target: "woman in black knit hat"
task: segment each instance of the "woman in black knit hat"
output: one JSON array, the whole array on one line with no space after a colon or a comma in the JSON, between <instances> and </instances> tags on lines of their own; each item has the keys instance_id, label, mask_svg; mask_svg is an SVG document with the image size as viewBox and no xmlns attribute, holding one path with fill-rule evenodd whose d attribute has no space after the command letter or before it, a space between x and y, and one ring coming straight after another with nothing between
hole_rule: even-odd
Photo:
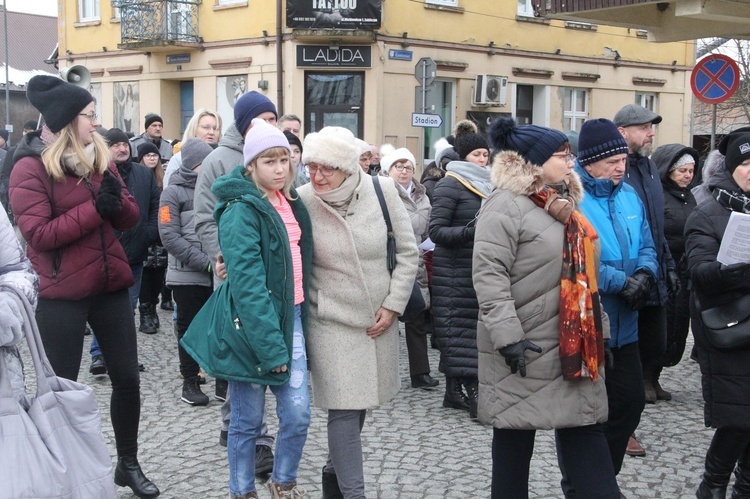
<instances>
[{"instance_id":1,"label":"woman in black knit hat","mask_svg":"<svg viewBox=\"0 0 750 499\"><path fill-rule=\"evenodd\" d=\"M476 419L478 389L478 368L476 328L479 309L472 281L472 258L475 224L480 207L491 191L489 171L486 167L490 149L486 139L476 132L476 126L467 120L457 125L454 147L461 160L448 163L446 176L438 181L434 189L429 234L434 243L431 300L434 334L441 353L439 369L446 377L446 390L442 406L469 411L471 417Z\"/></svg>"},{"instance_id":2,"label":"woman in black knit hat","mask_svg":"<svg viewBox=\"0 0 750 499\"><path fill-rule=\"evenodd\" d=\"M138 208L111 161L108 146L96 131L97 118L93 96L84 89L50 76L34 76L27 85L27 98L41 113L46 123L42 130L25 135L16 153L18 168L14 168L10 180L10 194L19 228L27 244L28 256L40 278L40 291L36 317L46 353L57 376L77 380L81 362L84 332L88 322L99 341L112 383L110 410L118 457L113 481L120 486L129 486L138 497L151 498L159 496L159 490L143 473L137 460L140 394L136 336L131 306L127 290L134 282L128 259L115 234L133 227L138 222Z\"/></svg>"}]
</instances>

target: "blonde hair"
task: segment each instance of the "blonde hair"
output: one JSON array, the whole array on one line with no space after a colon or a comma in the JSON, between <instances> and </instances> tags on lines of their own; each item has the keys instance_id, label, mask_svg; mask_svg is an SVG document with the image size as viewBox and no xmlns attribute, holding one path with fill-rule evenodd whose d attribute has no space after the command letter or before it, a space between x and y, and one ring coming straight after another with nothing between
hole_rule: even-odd
<instances>
[{"instance_id":1,"label":"blonde hair","mask_svg":"<svg viewBox=\"0 0 750 499\"><path fill-rule=\"evenodd\" d=\"M270 158L274 159L283 157L285 156L290 158L287 178L281 191L285 198L289 200L297 199L291 195L291 187L295 179L295 166L292 165L290 151L285 147L278 147L272 147L263 151L254 158L246 167L246 175L250 176L260 191L263 192L263 197L267 197L268 193L260 186L255 175L255 170L258 158Z\"/></svg>"},{"instance_id":2,"label":"blonde hair","mask_svg":"<svg viewBox=\"0 0 750 499\"><path fill-rule=\"evenodd\" d=\"M195 138L197 134L197 130L199 122L204 116L210 116L215 119L218 133L217 141L221 139L222 131L222 121L220 115L201 107L193 116L188 123L182 137L181 142L185 142L190 138Z\"/></svg>"},{"instance_id":3,"label":"blonde hair","mask_svg":"<svg viewBox=\"0 0 750 499\"><path fill-rule=\"evenodd\" d=\"M107 169L111 159L109 147L99 133L93 133L94 160L92 165L85 151L85 146L77 133L77 121L82 117L77 117L59 132L57 140L43 150L41 157L47 174L56 182L63 182L66 174L63 170L63 156L67 153L74 153L78 158L88 174L93 173L103 174Z\"/></svg>"}]
</instances>

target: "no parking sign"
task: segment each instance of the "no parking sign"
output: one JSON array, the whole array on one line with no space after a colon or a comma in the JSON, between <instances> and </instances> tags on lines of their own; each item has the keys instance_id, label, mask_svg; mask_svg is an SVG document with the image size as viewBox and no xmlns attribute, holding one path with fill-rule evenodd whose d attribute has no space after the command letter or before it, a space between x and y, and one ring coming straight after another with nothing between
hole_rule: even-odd
<instances>
[{"instance_id":1,"label":"no parking sign","mask_svg":"<svg viewBox=\"0 0 750 499\"><path fill-rule=\"evenodd\" d=\"M739 68L733 59L725 55L715 54L706 57L697 63L693 70L691 77L691 87L694 94L699 100L709 104L717 104L729 99L738 88L740 77Z\"/></svg>"}]
</instances>

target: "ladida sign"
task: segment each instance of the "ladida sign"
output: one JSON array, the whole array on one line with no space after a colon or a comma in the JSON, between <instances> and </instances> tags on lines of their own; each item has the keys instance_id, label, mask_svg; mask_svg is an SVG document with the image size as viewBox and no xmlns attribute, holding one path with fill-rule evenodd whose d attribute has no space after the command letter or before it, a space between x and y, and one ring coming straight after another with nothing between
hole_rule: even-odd
<instances>
[{"instance_id":1,"label":"ladida sign","mask_svg":"<svg viewBox=\"0 0 750 499\"><path fill-rule=\"evenodd\" d=\"M382 0L287 0L287 28L324 28L362 30L370 30L379 29L381 25Z\"/></svg>"},{"instance_id":2,"label":"ladida sign","mask_svg":"<svg viewBox=\"0 0 750 499\"><path fill-rule=\"evenodd\" d=\"M371 51L372 47L369 45L363 45L341 46L335 47L324 45L297 45L297 67L304 67L335 68L371 68Z\"/></svg>"}]
</instances>

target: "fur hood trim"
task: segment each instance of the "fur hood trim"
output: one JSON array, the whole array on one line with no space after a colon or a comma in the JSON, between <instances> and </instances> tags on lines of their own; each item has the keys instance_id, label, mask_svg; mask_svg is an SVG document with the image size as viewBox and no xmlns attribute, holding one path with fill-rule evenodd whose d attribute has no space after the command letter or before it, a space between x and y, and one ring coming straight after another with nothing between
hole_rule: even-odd
<instances>
[{"instance_id":1,"label":"fur hood trim","mask_svg":"<svg viewBox=\"0 0 750 499\"><path fill-rule=\"evenodd\" d=\"M541 167L535 166L528 162L518 152L509 150L497 153L491 168L491 180L493 188L507 190L517 195L527 196L542 191L546 185L543 176L543 171ZM584 192L580 178L574 170L567 185L569 198L578 204L583 200Z\"/></svg>"}]
</instances>

